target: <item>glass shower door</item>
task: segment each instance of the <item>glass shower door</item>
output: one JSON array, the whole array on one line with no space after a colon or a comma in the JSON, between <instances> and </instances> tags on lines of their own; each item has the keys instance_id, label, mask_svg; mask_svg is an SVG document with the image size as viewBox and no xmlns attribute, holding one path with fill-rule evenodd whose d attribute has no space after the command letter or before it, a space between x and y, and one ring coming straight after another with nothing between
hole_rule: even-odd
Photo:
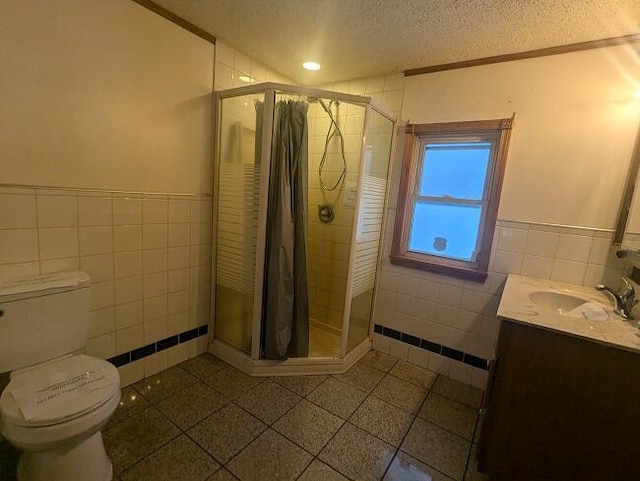
<instances>
[{"instance_id":1,"label":"glass shower door","mask_svg":"<svg viewBox=\"0 0 640 481\"><path fill-rule=\"evenodd\" d=\"M218 142L218 167L216 191L217 201L215 315L215 337L247 354L251 354L254 307L256 264L256 255L258 240L258 211L261 175L260 151L262 117L256 113L256 105L262 105L264 94L253 94L220 99L220 126Z\"/></svg>"},{"instance_id":2,"label":"glass shower door","mask_svg":"<svg viewBox=\"0 0 640 481\"><path fill-rule=\"evenodd\" d=\"M372 108L370 111L364 148L362 176L359 185L359 195L360 199L358 208L353 271L351 286L351 307L350 311L347 344L347 352L368 338L380 244L383 236L382 228L387 187L387 180L394 125L393 121Z\"/></svg>"}]
</instances>

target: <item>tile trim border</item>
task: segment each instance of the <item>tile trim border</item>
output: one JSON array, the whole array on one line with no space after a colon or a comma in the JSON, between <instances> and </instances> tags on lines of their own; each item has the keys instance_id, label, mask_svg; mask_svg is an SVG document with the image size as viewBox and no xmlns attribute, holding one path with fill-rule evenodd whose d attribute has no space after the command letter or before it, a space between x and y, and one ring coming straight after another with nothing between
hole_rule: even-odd
<instances>
[{"instance_id":1,"label":"tile trim border","mask_svg":"<svg viewBox=\"0 0 640 481\"><path fill-rule=\"evenodd\" d=\"M144 191L91 188L57 186L22 184L0 183L0 194L5 192L1 190L12 189L16 189L48 191L64 191L75 192L71 196L77 195L79 196L95 194L129 195L156 196L169 196L189 198L195 198L199 197L210 198L214 196L209 193L189 193L167 192ZM33 194L36 192L31 192L28 194Z\"/></svg>"},{"instance_id":2,"label":"tile trim border","mask_svg":"<svg viewBox=\"0 0 640 481\"><path fill-rule=\"evenodd\" d=\"M374 324L374 333L380 334L384 336L443 356L483 370L488 371L489 361L471 354L424 339L393 329L378 324Z\"/></svg>"},{"instance_id":3,"label":"tile trim border","mask_svg":"<svg viewBox=\"0 0 640 481\"><path fill-rule=\"evenodd\" d=\"M207 324L194 328L141 347L112 357L106 360L116 367L121 367L138 360L145 358L154 354L165 350L171 347L208 334L208 326Z\"/></svg>"}]
</instances>

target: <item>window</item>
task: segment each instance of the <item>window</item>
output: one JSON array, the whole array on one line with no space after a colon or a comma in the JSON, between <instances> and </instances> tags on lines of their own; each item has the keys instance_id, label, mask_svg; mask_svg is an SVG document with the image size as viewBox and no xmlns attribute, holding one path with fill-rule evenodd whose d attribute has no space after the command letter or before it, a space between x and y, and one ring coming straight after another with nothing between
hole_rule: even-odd
<instances>
[{"instance_id":1,"label":"window","mask_svg":"<svg viewBox=\"0 0 640 481\"><path fill-rule=\"evenodd\" d=\"M496 220L510 134L513 119L430 124L409 124L406 129L404 154L391 256L392 263L424 270L428 270L479 281L486 279L493 234Z\"/></svg>"}]
</instances>

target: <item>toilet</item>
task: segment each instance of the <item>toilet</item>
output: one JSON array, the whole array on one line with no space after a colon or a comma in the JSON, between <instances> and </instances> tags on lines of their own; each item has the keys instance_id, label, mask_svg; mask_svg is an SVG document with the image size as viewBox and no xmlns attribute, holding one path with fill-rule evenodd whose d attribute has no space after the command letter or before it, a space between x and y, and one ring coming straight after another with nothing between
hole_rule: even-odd
<instances>
[{"instance_id":1,"label":"toilet","mask_svg":"<svg viewBox=\"0 0 640 481\"><path fill-rule=\"evenodd\" d=\"M105 360L81 354L87 340L89 323L90 277L84 272L65 272L0 282L0 373L10 373L10 381L0 396L0 432L10 443L24 451L19 461L17 477L19 481L110 481L113 475L111 463L106 454L100 432L120 402L119 370Z\"/></svg>"}]
</instances>

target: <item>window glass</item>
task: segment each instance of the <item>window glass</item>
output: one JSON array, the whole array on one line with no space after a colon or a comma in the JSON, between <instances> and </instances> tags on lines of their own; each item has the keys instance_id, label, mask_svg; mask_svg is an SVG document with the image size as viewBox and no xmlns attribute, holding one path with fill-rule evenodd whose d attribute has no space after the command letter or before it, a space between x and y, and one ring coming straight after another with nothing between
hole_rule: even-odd
<instances>
[{"instance_id":1,"label":"window glass","mask_svg":"<svg viewBox=\"0 0 640 481\"><path fill-rule=\"evenodd\" d=\"M423 165L419 190L419 195L433 197L450 197L462 199L472 199L481 200L483 194L487 169L489 163L491 143L486 142L476 142L472 143L427 143L423 153Z\"/></svg>"},{"instance_id":2,"label":"window glass","mask_svg":"<svg viewBox=\"0 0 640 481\"><path fill-rule=\"evenodd\" d=\"M428 124L409 124L406 128L404 154L390 260L394 264L451 275L482 282L486 279L498 210L500 195L513 119L504 119Z\"/></svg>"},{"instance_id":3,"label":"window glass","mask_svg":"<svg viewBox=\"0 0 640 481\"><path fill-rule=\"evenodd\" d=\"M408 247L410 251L437 256L469 261L474 260L481 215L481 206L425 202L416 202L414 212Z\"/></svg>"}]
</instances>

